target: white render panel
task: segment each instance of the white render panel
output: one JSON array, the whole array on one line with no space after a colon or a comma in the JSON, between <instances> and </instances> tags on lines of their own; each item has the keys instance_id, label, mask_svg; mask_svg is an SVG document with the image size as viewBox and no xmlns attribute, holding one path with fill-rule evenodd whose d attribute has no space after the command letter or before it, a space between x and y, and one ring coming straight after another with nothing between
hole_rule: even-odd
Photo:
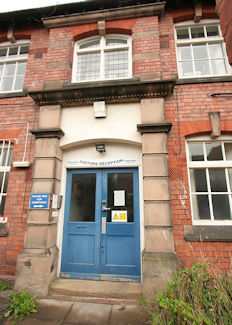
<instances>
[{"instance_id":1,"label":"white render panel","mask_svg":"<svg viewBox=\"0 0 232 325\"><path fill-rule=\"evenodd\" d=\"M103 143L112 142L133 144L140 146L142 141L140 133L137 130L137 124L141 124L141 112L140 103L134 103L130 104L117 104L107 105L106 111L107 115L105 118L94 118L94 106L85 106L73 108L63 108L61 127L65 134L60 141L60 146L63 150L73 147L90 143L105 142Z\"/></svg>"}]
</instances>

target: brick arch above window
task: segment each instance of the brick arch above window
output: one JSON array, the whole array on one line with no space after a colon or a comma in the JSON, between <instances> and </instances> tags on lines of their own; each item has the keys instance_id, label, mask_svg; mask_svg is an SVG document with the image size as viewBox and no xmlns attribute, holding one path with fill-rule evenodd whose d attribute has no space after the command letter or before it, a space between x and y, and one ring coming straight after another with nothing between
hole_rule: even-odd
<instances>
[{"instance_id":1,"label":"brick arch above window","mask_svg":"<svg viewBox=\"0 0 232 325\"><path fill-rule=\"evenodd\" d=\"M211 126L210 121L195 121L193 122L181 122L180 125L180 130L184 137L186 137L196 135L207 134L211 133ZM232 134L232 121L221 121L220 125L221 127L221 132L228 134Z\"/></svg>"},{"instance_id":2,"label":"brick arch above window","mask_svg":"<svg viewBox=\"0 0 232 325\"><path fill-rule=\"evenodd\" d=\"M106 34L119 34L132 35L132 30L137 20L138 19L131 19L129 20L122 20L106 22ZM70 26L69 29L73 37L73 40L76 41L93 36L99 35L98 25L99 24L96 23L92 24L76 26Z\"/></svg>"},{"instance_id":3,"label":"brick arch above window","mask_svg":"<svg viewBox=\"0 0 232 325\"><path fill-rule=\"evenodd\" d=\"M170 13L173 18L173 22L175 23L184 22L190 20L194 20L195 13L194 8L188 7L190 8L185 8L181 10L176 10ZM218 19L218 15L217 14L214 6L203 6L202 11L202 18L200 19Z\"/></svg>"}]
</instances>

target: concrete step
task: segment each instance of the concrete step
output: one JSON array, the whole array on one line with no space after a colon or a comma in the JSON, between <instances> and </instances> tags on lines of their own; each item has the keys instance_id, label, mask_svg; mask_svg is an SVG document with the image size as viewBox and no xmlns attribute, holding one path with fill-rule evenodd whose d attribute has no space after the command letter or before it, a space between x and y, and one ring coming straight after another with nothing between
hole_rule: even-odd
<instances>
[{"instance_id":1,"label":"concrete step","mask_svg":"<svg viewBox=\"0 0 232 325\"><path fill-rule=\"evenodd\" d=\"M56 279L52 284L49 291L53 295L62 295L80 297L112 298L119 299L138 300L142 293L142 284L135 282L124 282L102 281L89 280L69 279Z\"/></svg>"}]
</instances>

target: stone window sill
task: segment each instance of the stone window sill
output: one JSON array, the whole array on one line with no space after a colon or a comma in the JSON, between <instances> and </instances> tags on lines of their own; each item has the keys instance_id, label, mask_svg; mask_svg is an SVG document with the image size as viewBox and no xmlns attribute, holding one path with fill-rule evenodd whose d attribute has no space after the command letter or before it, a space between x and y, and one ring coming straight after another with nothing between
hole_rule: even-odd
<instances>
[{"instance_id":1,"label":"stone window sill","mask_svg":"<svg viewBox=\"0 0 232 325\"><path fill-rule=\"evenodd\" d=\"M232 81L232 75L225 75L227 76L213 77L207 77L191 78L177 79L175 84L179 85L184 84L188 84L205 83L223 82L225 82Z\"/></svg>"},{"instance_id":2,"label":"stone window sill","mask_svg":"<svg viewBox=\"0 0 232 325\"><path fill-rule=\"evenodd\" d=\"M199 241L204 242L208 241L213 242L211 241L218 242L231 242L232 240L232 226L226 226L228 225L222 226L193 226L185 225L184 228L184 237L186 241Z\"/></svg>"},{"instance_id":3,"label":"stone window sill","mask_svg":"<svg viewBox=\"0 0 232 325\"><path fill-rule=\"evenodd\" d=\"M0 99L5 98L20 97L26 97L28 95L26 91L21 91L23 92L16 92L4 93L0 93Z\"/></svg>"}]
</instances>

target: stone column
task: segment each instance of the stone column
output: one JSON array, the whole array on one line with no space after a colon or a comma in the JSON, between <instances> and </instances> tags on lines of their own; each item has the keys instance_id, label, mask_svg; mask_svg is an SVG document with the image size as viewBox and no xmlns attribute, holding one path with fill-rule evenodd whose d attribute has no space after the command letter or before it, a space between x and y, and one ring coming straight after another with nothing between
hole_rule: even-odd
<instances>
[{"instance_id":1,"label":"stone column","mask_svg":"<svg viewBox=\"0 0 232 325\"><path fill-rule=\"evenodd\" d=\"M154 99L142 99L141 105L142 124L137 126L142 135L143 171L144 206L145 222L145 250L142 258L143 262L143 291L146 299L150 299L160 291L165 291L167 283L171 280L172 273L178 268L178 261L174 251L174 243L172 223L170 196L169 169L167 146L167 134L173 124L165 122L164 98L156 98Z\"/></svg>"},{"instance_id":2,"label":"stone column","mask_svg":"<svg viewBox=\"0 0 232 325\"><path fill-rule=\"evenodd\" d=\"M16 273L15 290L21 291L26 287L30 293L41 296L47 295L50 282L56 278L58 255L58 248L56 247L57 229L57 224L58 220L57 216L52 216L52 198L53 194L60 195L60 186L62 162L62 151L59 146L59 139L64 134L60 127L62 110L59 105L41 107L38 126L38 130L31 130L35 137L35 153L31 189L31 194L41 193L45 193L49 194L49 204L48 209L29 209L28 214L27 225L23 250L18 255Z\"/></svg>"}]
</instances>

